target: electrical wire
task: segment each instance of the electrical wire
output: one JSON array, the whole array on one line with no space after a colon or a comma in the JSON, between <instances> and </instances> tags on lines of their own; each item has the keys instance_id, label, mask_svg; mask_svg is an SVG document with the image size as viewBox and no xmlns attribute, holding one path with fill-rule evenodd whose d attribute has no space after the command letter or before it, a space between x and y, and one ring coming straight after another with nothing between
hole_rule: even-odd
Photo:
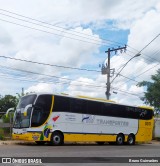
<instances>
[{"instance_id":1,"label":"electrical wire","mask_svg":"<svg viewBox=\"0 0 160 166\"><path fill-rule=\"evenodd\" d=\"M129 59L118 73L117 75L116 73L116 75L112 80L110 83L110 84L113 83L113 82L118 76L129 62L134 58L140 56L141 52L145 49L155 40L160 36L160 33L157 35L146 45L135 55L130 59Z\"/></svg>"},{"instance_id":2,"label":"electrical wire","mask_svg":"<svg viewBox=\"0 0 160 166\"><path fill-rule=\"evenodd\" d=\"M100 40L98 39L100 38L94 37L91 35L80 32L78 32L74 30L69 30L68 32L68 29L66 29L62 27L55 25L42 21L29 17L22 15L17 13L2 9L0 9L1 11L9 13L23 18L38 22L44 24L49 25L49 26L58 28L58 30L61 29L61 33L63 31L67 31L67 33L69 33L72 35L75 35L75 32L77 34L81 34L92 38L93 41L93 38L96 39ZM113 43L119 44L117 45L116 45L117 47L120 43L121 46L121 44L124 45L124 43L122 43L115 41L110 40L102 38L102 40L108 43L108 42ZM70 33L71 32L69 31L73 32L74 33ZM6 14L1 13L4 15ZM82 37L84 36L79 36ZM12 17L11 15L10 17Z\"/></svg>"},{"instance_id":3,"label":"electrical wire","mask_svg":"<svg viewBox=\"0 0 160 166\"><path fill-rule=\"evenodd\" d=\"M56 67L70 69L77 70L88 71L101 72L97 70L93 70L82 68L72 67L60 65L51 64L39 62L29 60L17 58L6 56L0 56L2 58L3 58L19 61L26 62L35 64L47 66Z\"/></svg>"},{"instance_id":4,"label":"electrical wire","mask_svg":"<svg viewBox=\"0 0 160 166\"><path fill-rule=\"evenodd\" d=\"M65 80L70 81L68 82L56 81L56 83L64 84L68 84L72 86L81 86L82 88L82 86L86 87L97 88L106 88L106 86L100 86L93 84L88 84L87 82L81 81L77 81L70 79L69 79L59 77L57 78L63 79L67 79ZM49 83L53 84L53 81L52 80L50 81L47 80L47 81L48 82L44 81L35 80L35 77L27 79L29 78L25 77L22 77L21 79L17 79L19 80L33 82L37 82L37 81L41 83ZM32 73L32 74L35 73L33 74L38 74L40 73L36 73L28 71L20 70L20 71ZM75 84L75 82L81 83L79 82L84 83L86 84ZM130 93L130 94L135 95L137 94ZM74 81L74 83L69 82L71 81ZM45 74L40 74L43 75ZM49 76L51 75L46 75ZM123 92L125 92L124 90ZM127 91L126 93L128 93ZM55 84L55 81L54 82Z\"/></svg>"},{"instance_id":5,"label":"electrical wire","mask_svg":"<svg viewBox=\"0 0 160 166\"><path fill-rule=\"evenodd\" d=\"M69 84L71 86L82 86L80 87L84 86L90 88L94 88L95 90L95 87L98 88L102 89L107 87L103 86L105 87L101 86L97 86L93 85L95 86L89 85L84 85L72 84L69 82L55 81L50 82L46 81L48 82L44 81L39 81L31 79L32 80L24 79L25 78L21 79L20 78L16 79L18 78L7 77L1 74L0 73L0 77L4 79L8 79L21 81L28 82L37 82L41 83L54 84L52 83L57 84ZM125 91L121 90L118 90L118 91L134 96L139 97L139 95ZM117 90L118 89L113 87L112 88Z\"/></svg>"},{"instance_id":6,"label":"electrical wire","mask_svg":"<svg viewBox=\"0 0 160 166\"><path fill-rule=\"evenodd\" d=\"M2 21L12 24L16 25L30 29L34 30L39 31L50 34L63 37L70 39L77 40L78 41L87 43L91 44L100 45L101 46L105 44L101 43L102 44L98 43L100 44L93 42L87 41L75 38L67 36L66 36L52 32L46 31L47 30L43 30L36 28L35 28L28 26L17 23L10 21L2 19L0 19Z\"/></svg>"},{"instance_id":7,"label":"electrical wire","mask_svg":"<svg viewBox=\"0 0 160 166\"><path fill-rule=\"evenodd\" d=\"M96 70L90 70L86 69L76 68L67 67L56 65L56 67L61 67L73 69L82 70L90 71L94 71ZM160 34L158 34L154 39L143 48L140 52L147 48L157 37L159 37ZM34 63L36 62L31 61L33 62L29 61L28 62L31 62L29 63ZM37 64L41 64L43 63L37 62L36 61ZM48 65L49 64L42 64L44 65ZM130 79L131 80L135 81L136 80ZM27 60L22 60L25 61L26 61L27 63L27 61ZM38 24L41 26L43 25ZM37 30L34 28L33 28L33 29ZM99 72L101 71L96 71L98 72ZM120 72L119 75L121 75ZM11 17L13 16L8 16ZM21 59L16 59L19 60ZM48 26L47 28L49 28ZM81 37L80 35L79 37ZM84 36L83 38L85 38ZM127 76L126 78L128 78ZM0 10L1 10L1 9L0 8ZM0 14L1 14L1 13L0 12ZM4 15L4 14L3 13L3 15ZM16 19L17 19L17 18L16 17ZM22 20L22 19L21 18L21 20ZM3 21L4 21L4 20L3 19ZM5 21L6 21L6 20L5 19ZM24 21L24 20L23 19L23 21ZM27 20L27 22L28 22L28 21ZM30 28L31 28L31 27L30 26ZM86 41L85 40L85 42L86 42ZM11 60L11 57L10 58ZM53 66L53 65L52 64L52 66ZM124 65L124 67L125 67L125 66ZM124 75L124 77L125 77L125 76Z\"/></svg>"}]
</instances>

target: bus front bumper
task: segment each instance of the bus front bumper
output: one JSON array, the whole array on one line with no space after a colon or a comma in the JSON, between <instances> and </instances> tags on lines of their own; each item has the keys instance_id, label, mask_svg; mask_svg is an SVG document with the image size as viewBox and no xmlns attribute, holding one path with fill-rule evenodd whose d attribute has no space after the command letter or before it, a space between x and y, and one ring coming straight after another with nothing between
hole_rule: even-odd
<instances>
[{"instance_id":1,"label":"bus front bumper","mask_svg":"<svg viewBox=\"0 0 160 166\"><path fill-rule=\"evenodd\" d=\"M13 133L12 135L12 139L14 140L18 140L31 141L49 141L50 139L49 138L45 139L47 138L41 139L43 138L41 134L39 133L33 133L27 132L29 133L17 134Z\"/></svg>"}]
</instances>

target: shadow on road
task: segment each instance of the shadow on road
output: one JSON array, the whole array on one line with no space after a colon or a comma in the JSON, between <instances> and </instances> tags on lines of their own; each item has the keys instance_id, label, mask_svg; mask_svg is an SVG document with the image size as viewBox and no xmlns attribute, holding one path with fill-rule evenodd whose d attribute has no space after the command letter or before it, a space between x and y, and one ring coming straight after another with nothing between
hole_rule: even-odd
<instances>
[{"instance_id":1,"label":"shadow on road","mask_svg":"<svg viewBox=\"0 0 160 166\"><path fill-rule=\"evenodd\" d=\"M71 142L72 143L66 143L60 146L95 146L99 147L106 146L110 147L110 146L114 147L112 146L118 147L116 146L121 147L125 146L126 148L126 146L130 147L139 146L144 146L147 144L137 144L130 146L132 145L123 144L125 145L120 145L112 144L112 145L108 143L102 144L104 145L99 145L95 143L79 143L73 142L75 143ZM54 145L50 145L52 144L47 143L43 145L39 145L33 142L25 142L21 143L16 143L16 145L21 145L25 146L23 145L30 146L52 146L57 147Z\"/></svg>"}]
</instances>

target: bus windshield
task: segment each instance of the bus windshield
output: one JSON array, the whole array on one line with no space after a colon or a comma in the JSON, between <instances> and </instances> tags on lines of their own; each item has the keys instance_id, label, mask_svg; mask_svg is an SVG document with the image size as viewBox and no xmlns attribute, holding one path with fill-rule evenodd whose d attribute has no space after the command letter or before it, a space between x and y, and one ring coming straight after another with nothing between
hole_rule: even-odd
<instances>
[{"instance_id":1,"label":"bus windshield","mask_svg":"<svg viewBox=\"0 0 160 166\"><path fill-rule=\"evenodd\" d=\"M30 120L32 108L29 108L27 112L27 116L24 116L24 110L27 105L32 104L34 103L37 95L27 95L29 96L25 96L21 98L18 104L17 108L15 112L14 119L14 123L13 127L16 128L28 128L30 125Z\"/></svg>"}]
</instances>

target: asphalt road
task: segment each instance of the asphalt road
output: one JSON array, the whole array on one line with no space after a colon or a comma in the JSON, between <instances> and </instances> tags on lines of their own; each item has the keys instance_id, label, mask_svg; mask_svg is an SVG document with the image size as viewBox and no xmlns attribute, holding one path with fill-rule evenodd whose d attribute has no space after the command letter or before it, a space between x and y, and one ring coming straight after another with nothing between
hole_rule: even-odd
<instances>
[{"instance_id":1,"label":"asphalt road","mask_svg":"<svg viewBox=\"0 0 160 166\"><path fill-rule=\"evenodd\" d=\"M73 165L90 165L115 165L117 164L109 163L100 163L96 164L98 160L105 159L106 159L106 157L112 158L113 157L128 157L132 159L136 159L133 157L142 157L143 159L147 157L150 157L154 159L158 156L160 159L160 143L154 143L152 144L142 144L133 146L123 145L124 146L108 145L109 144L104 145L88 144L66 144L63 146L58 146L44 145L42 146L34 144L27 144L5 145L1 145L0 148L0 157L30 157L34 158L39 157L70 157L71 160L74 157L85 157L89 158L91 163L69 163L65 164L59 163L53 164L56 165L66 165L64 166ZM133 165L137 165L160 165L160 162L159 164L151 163L147 164L138 163ZM120 163L122 164L118 164L118 166L123 165L132 165L134 164L132 163ZM40 164L43 165L54 165L52 164ZM61 158L62 161L65 158ZM101 157L102 158L97 158L97 157Z\"/></svg>"}]
</instances>

